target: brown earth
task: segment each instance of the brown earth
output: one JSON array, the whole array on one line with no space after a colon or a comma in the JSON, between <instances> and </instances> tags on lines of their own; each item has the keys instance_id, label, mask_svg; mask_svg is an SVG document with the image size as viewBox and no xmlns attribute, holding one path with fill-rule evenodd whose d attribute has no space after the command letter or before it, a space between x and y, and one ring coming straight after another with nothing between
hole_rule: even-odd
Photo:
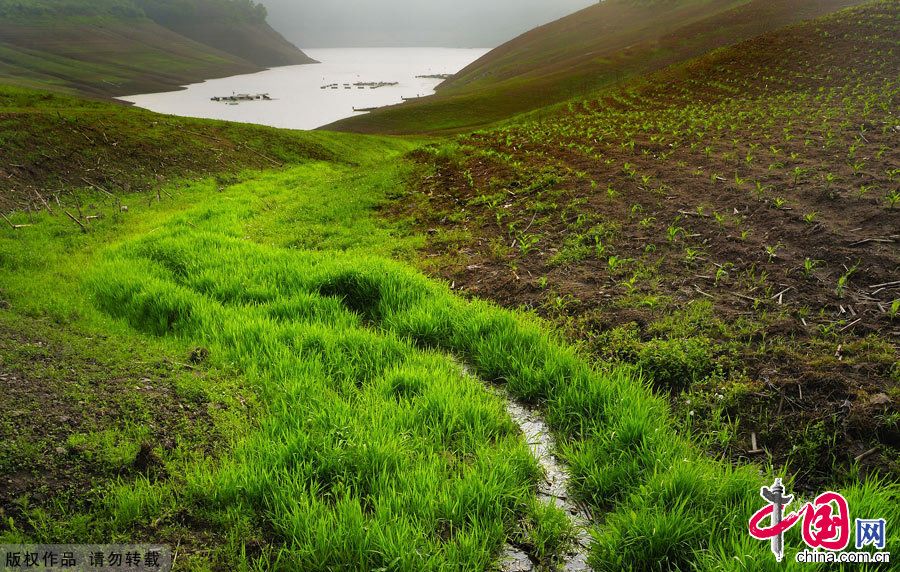
<instances>
[{"instance_id":1,"label":"brown earth","mask_svg":"<svg viewBox=\"0 0 900 572\"><path fill-rule=\"evenodd\" d=\"M168 469L178 458L213 455L229 442L216 428L214 414L231 406L192 388L209 383L211 374L203 364L188 363L190 355L184 355L184 364L112 336L90 337L42 320L26 319L7 310L0 310L0 392L4 414L0 424L0 518L4 528L9 518L30 528L24 532L41 537L56 511L67 513L85 512L102 498L100 493L120 480L128 482L144 476L153 481L180 477ZM245 398L238 395L235 402L243 405Z\"/></svg>"},{"instance_id":2,"label":"brown earth","mask_svg":"<svg viewBox=\"0 0 900 572\"><path fill-rule=\"evenodd\" d=\"M864 472L879 471L900 477L900 368L898 364L900 328L900 204L896 204L900 166L898 107L898 4L873 2L836 15L769 34L585 101L570 104L568 110L530 122L459 138L457 146L431 149L417 158L429 168L413 194L391 208L390 215L409 219L431 236L423 265L461 290L509 306L529 308L552 320L599 358L637 363L672 400L674 409L714 452L737 460L767 456L778 465L787 465L802 486L813 487L845 478L857 458ZM752 432L765 453L750 451ZM672 347L683 349L686 356L672 359ZM676 364L658 362L657 349Z\"/></svg>"}]
</instances>

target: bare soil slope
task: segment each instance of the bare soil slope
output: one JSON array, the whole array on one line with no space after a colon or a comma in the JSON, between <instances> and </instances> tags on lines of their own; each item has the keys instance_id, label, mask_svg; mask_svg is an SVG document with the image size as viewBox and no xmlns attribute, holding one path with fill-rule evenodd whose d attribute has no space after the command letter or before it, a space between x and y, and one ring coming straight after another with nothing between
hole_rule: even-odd
<instances>
[{"instance_id":1,"label":"bare soil slope","mask_svg":"<svg viewBox=\"0 0 900 572\"><path fill-rule=\"evenodd\" d=\"M397 205L395 215L417 221L432 237L425 265L463 290L513 306L526 306L556 321L600 358L636 363L689 421L687 427L712 437L711 449L736 458L769 455L775 463L788 465L805 485L836 478L858 459L865 468L900 473L900 365L900 158L897 123L900 10L896 2L872 2L834 15L763 36L569 106L556 114L461 138L458 146L439 147L421 159L434 168L416 193Z\"/></svg>"}]
</instances>

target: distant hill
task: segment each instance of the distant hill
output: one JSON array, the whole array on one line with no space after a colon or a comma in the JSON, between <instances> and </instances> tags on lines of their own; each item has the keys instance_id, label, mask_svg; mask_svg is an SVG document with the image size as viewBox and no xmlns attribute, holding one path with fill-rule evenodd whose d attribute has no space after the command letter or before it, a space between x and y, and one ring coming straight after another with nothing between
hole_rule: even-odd
<instances>
[{"instance_id":1,"label":"distant hill","mask_svg":"<svg viewBox=\"0 0 900 572\"><path fill-rule=\"evenodd\" d=\"M271 66L313 63L311 59L267 25L265 7L249 0L0 0L0 81L31 87L42 87L102 96L112 96L172 89L184 84L214 77L258 71Z\"/></svg>"},{"instance_id":2,"label":"distant hill","mask_svg":"<svg viewBox=\"0 0 900 572\"><path fill-rule=\"evenodd\" d=\"M860 4L862 0L608 0L531 31L495 49L440 86L437 95L339 122L327 128L365 132L400 133L460 130L477 127L567 100L625 80L629 77L648 73L797 22L821 16L851 5Z\"/></svg>"}]
</instances>

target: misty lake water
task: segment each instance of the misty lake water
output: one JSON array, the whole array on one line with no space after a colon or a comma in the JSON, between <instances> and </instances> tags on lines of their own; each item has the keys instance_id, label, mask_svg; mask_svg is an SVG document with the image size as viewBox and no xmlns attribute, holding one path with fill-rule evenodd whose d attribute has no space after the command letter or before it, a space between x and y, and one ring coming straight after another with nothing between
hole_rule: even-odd
<instances>
[{"instance_id":1,"label":"misty lake water","mask_svg":"<svg viewBox=\"0 0 900 572\"><path fill-rule=\"evenodd\" d=\"M217 119L295 129L313 129L356 114L353 109L379 107L399 103L404 99L431 95L441 79L418 77L455 73L486 53L486 49L415 48L348 48L344 49L312 49L303 51L321 63L273 68L262 72L211 80L191 85L178 91L121 97L120 99L156 112L181 116ZM267 94L272 100L241 101L236 104L212 101L213 97L231 96L236 94ZM356 84L387 83L396 84L379 87L354 85Z\"/></svg>"}]
</instances>

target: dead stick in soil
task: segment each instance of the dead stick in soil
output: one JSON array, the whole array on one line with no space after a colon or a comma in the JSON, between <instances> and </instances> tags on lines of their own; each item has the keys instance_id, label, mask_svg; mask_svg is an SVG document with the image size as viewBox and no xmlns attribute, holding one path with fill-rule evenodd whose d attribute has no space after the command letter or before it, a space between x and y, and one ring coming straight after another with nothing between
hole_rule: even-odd
<instances>
[{"instance_id":1,"label":"dead stick in soil","mask_svg":"<svg viewBox=\"0 0 900 572\"><path fill-rule=\"evenodd\" d=\"M20 225L15 224L2 213L0 213L0 217L2 217L10 226L12 228L15 230L32 226L31 224L18 224Z\"/></svg>"},{"instance_id":2,"label":"dead stick in soil","mask_svg":"<svg viewBox=\"0 0 900 572\"><path fill-rule=\"evenodd\" d=\"M772 299L779 299L785 294L790 291L794 289L794 287L789 287L772 296Z\"/></svg>"},{"instance_id":3,"label":"dead stick in soil","mask_svg":"<svg viewBox=\"0 0 900 572\"><path fill-rule=\"evenodd\" d=\"M879 451L879 447L874 447L870 449L859 455L854 458L855 462L860 462L864 460L873 455Z\"/></svg>"},{"instance_id":4,"label":"dead stick in soil","mask_svg":"<svg viewBox=\"0 0 900 572\"><path fill-rule=\"evenodd\" d=\"M765 453L765 450L758 448L757 440L757 436L755 432L751 432L751 451L750 449L747 454L756 455Z\"/></svg>"},{"instance_id":5,"label":"dead stick in soil","mask_svg":"<svg viewBox=\"0 0 900 572\"><path fill-rule=\"evenodd\" d=\"M36 189L32 188L32 191L43 204L51 215L55 215L49 204L44 198Z\"/></svg>"},{"instance_id":6,"label":"dead stick in soil","mask_svg":"<svg viewBox=\"0 0 900 572\"><path fill-rule=\"evenodd\" d=\"M283 166L283 163L280 162L252 148L246 144L242 144L243 147L278 166Z\"/></svg>"},{"instance_id":7,"label":"dead stick in soil","mask_svg":"<svg viewBox=\"0 0 900 572\"><path fill-rule=\"evenodd\" d=\"M212 135L185 129L180 130L185 133L188 133L214 140L214 141L222 143L222 140Z\"/></svg>"},{"instance_id":8,"label":"dead stick in soil","mask_svg":"<svg viewBox=\"0 0 900 572\"><path fill-rule=\"evenodd\" d=\"M121 200L120 196L114 194L109 191L102 186L96 183L93 183L87 179L82 176L82 180L93 188L95 188L99 190L114 200L117 206L117 207L121 209Z\"/></svg>"},{"instance_id":9,"label":"dead stick in soil","mask_svg":"<svg viewBox=\"0 0 900 572\"><path fill-rule=\"evenodd\" d=\"M693 285L696 292L702 295L711 299L714 299L714 296L703 291L696 285Z\"/></svg>"},{"instance_id":10,"label":"dead stick in soil","mask_svg":"<svg viewBox=\"0 0 900 572\"><path fill-rule=\"evenodd\" d=\"M883 288L900 285L900 281L895 281L893 282L892 282L880 284L869 286L870 289L874 289Z\"/></svg>"},{"instance_id":11,"label":"dead stick in soil","mask_svg":"<svg viewBox=\"0 0 900 572\"><path fill-rule=\"evenodd\" d=\"M842 328L839 332L842 333L847 330L851 328L857 324L862 321L862 318L859 318Z\"/></svg>"},{"instance_id":12,"label":"dead stick in soil","mask_svg":"<svg viewBox=\"0 0 900 572\"><path fill-rule=\"evenodd\" d=\"M83 232L87 234L88 230L84 224L74 216L66 210L64 208L63 212L80 227Z\"/></svg>"},{"instance_id":13,"label":"dead stick in soil","mask_svg":"<svg viewBox=\"0 0 900 572\"><path fill-rule=\"evenodd\" d=\"M851 247L864 245L870 243L892 243L895 241L891 239L881 238L870 238L862 240L849 244L850 248Z\"/></svg>"},{"instance_id":14,"label":"dead stick in soil","mask_svg":"<svg viewBox=\"0 0 900 572\"><path fill-rule=\"evenodd\" d=\"M110 197L115 199L115 195L114 195L98 184L94 183L83 177L80 179L91 187L99 190Z\"/></svg>"},{"instance_id":15,"label":"dead stick in soil","mask_svg":"<svg viewBox=\"0 0 900 572\"><path fill-rule=\"evenodd\" d=\"M758 303L759 301L758 299L748 296L733 292L732 291L732 295L754 303Z\"/></svg>"}]
</instances>

